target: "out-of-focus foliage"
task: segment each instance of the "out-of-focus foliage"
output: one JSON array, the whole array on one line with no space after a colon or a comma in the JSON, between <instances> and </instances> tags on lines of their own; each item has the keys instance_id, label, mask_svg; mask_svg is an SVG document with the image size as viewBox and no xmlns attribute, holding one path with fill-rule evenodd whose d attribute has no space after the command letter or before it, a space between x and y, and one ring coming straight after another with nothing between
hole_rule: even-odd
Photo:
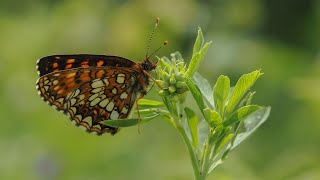
<instances>
[{"instance_id":1,"label":"out-of-focus foliage","mask_svg":"<svg viewBox=\"0 0 320 180\"><path fill-rule=\"evenodd\" d=\"M256 83L254 88L259 94L252 102L272 106L272 113L269 119L257 132L230 155L228 160L211 175L208 179L277 179L320 179L319 139L320 119L320 57L320 2L310 0L303 1L295 0L249 0L233 1L203 0L199 1L191 0L165 1L145 0L140 1L116 0L104 1L100 0L84 1L85 0L45 1L36 0L18 1L0 0L0 95L1 99L0 108L1 129L0 134L0 179L7 179L193 179L192 171L184 145L174 131L163 121L155 120L142 126L142 132L139 136L136 127L122 129L117 135L99 137L85 133L72 125L66 116L49 107L39 98L35 89L36 74L35 63L38 58L52 54L89 53L118 55L139 61L144 58L148 39L156 17L160 16L161 20L152 45L153 49L161 45L164 40L169 40L169 45L157 54L162 56L178 50L185 55L192 54L195 34L200 25L207 40L213 41L206 55L205 59L199 67L199 72L213 84L220 74L228 75L233 83L244 73L261 68L265 75ZM156 95L152 90L146 98L151 99Z\"/></svg>"}]
</instances>

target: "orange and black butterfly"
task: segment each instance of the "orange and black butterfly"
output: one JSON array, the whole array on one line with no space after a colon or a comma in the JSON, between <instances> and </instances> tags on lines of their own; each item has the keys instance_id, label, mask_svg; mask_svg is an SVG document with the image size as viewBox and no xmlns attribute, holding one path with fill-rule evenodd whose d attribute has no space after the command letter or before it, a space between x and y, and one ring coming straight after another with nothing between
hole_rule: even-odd
<instances>
[{"instance_id":1,"label":"orange and black butterfly","mask_svg":"<svg viewBox=\"0 0 320 180\"><path fill-rule=\"evenodd\" d=\"M54 55L40 58L37 63L37 69L40 76L36 84L38 92L42 99L58 110L68 115L72 121L78 126L83 126L89 132L95 132L99 135L107 132L113 134L117 133L118 128L105 125L98 122L110 119L120 119L127 118L131 111L136 101L147 93L147 88L149 84L150 72L156 68L157 63L149 62L149 58L146 54L146 59L140 63L136 63L126 58L115 56L80 54L74 55ZM158 18L155 26L157 26Z\"/></svg>"}]
</instances>

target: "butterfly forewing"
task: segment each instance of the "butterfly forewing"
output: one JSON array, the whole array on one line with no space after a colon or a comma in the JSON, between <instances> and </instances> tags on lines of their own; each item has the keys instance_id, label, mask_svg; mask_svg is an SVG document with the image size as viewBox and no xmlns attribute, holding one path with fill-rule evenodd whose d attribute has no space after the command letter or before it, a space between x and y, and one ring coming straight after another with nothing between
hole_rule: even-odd
<instances>
[{"instance_id":1,"label":"butterfly forewing","mask_svg":"<svg viewBox=\"0 0 320 180\"><path fill-rule=\"evenodd\" d=\"M131 67L136 64L135 63L127 59L121 57L115 56L98 55L82 54L79 54L75 55L57 55L47 56L42 58L38 60L37 65L38 74L41 76L54 72L58 72L64 70L76 68L100 67L104 66L119 67Z\"/></svg>"},{"instance_id":2,"label":"butterfly forewing","mask_svg":"<svg viewBox=\"0 0 320 180\"><path fill-rule=\"evenodd\" d=\"M98 122L109 119L117 119L126 118L130 112L139 92L137 87L139 82L137 78L140 74L134 69L127 67L105 66L107 67L102 67L86 68L82 67L64 70L60 70L56 72L52 72L41 77L37 83L38 90L43 99L53 106L67 114L77 125L85 127L90 132L96 132L100 134L108 132L113 134L117 132L117 128L104 125ZM38 69L46 69L41 67Z\"/></svg>"}]
</instances>

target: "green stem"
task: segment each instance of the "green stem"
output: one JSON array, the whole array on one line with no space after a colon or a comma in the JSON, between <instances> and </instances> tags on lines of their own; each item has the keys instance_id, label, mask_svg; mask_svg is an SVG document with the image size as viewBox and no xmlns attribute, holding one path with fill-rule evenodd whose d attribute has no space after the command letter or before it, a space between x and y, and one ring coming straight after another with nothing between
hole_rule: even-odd
<instances>
[{"instance_id":1,"label":"green stem","mask_svg":"<svg viewBox=\"0 0 320 180\"><path fill-rule=\"evenodd\" d=\"M203 180L203 177L201 176L199 168L197 155L194 150L192 146L192 143L188 137L186 132L184 128L180 126L178 126L177 129L178 130L186 145L188 150L191 161L193 167L195 178L197 180Z\"/></svg>"},{"instance_id":2,"label":"green stem","mask_svg":"<svg viewBox=\"0 0 320 180\"><path fill-rule=\"evenodd\" d=\"M211 141L212 141L212 137L213 137L211 133L209 133L207 141L206 150L205 148L205 153L202 166L201 171L202 169L202 175L201 173L202 179L206 179L206 177L207 177L210 165L210 156L212 149L212 147L213 145Z\"/></svg>"}]
</instances>

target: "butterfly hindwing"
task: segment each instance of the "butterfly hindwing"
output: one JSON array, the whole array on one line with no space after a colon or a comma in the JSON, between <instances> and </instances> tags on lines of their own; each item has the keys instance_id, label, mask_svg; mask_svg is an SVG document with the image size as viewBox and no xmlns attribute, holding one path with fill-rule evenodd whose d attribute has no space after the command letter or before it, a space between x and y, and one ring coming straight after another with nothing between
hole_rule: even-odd
<instances>
[{"instance_id":1,"label":"butterfly hindwing","mask_svg":"<svg viewBox=\"0 0 320 180\"><path fill-rule=\"evenodd\" d=\"M117 119L126 118L130 112L136 99L138 93L137 88L136 71L129 68L103 67L105 68L96 68L92 69L88 68L81 68L59 71L42 76L37 83L39 94L51 105L69 115L71 120L75 122L77 125L85 127L88 132L96 132L100 134L108 132L113 134L117 132L117 128L112 127L101 124L98 122L109 119Z\"/></svg>"}]
</instances>

